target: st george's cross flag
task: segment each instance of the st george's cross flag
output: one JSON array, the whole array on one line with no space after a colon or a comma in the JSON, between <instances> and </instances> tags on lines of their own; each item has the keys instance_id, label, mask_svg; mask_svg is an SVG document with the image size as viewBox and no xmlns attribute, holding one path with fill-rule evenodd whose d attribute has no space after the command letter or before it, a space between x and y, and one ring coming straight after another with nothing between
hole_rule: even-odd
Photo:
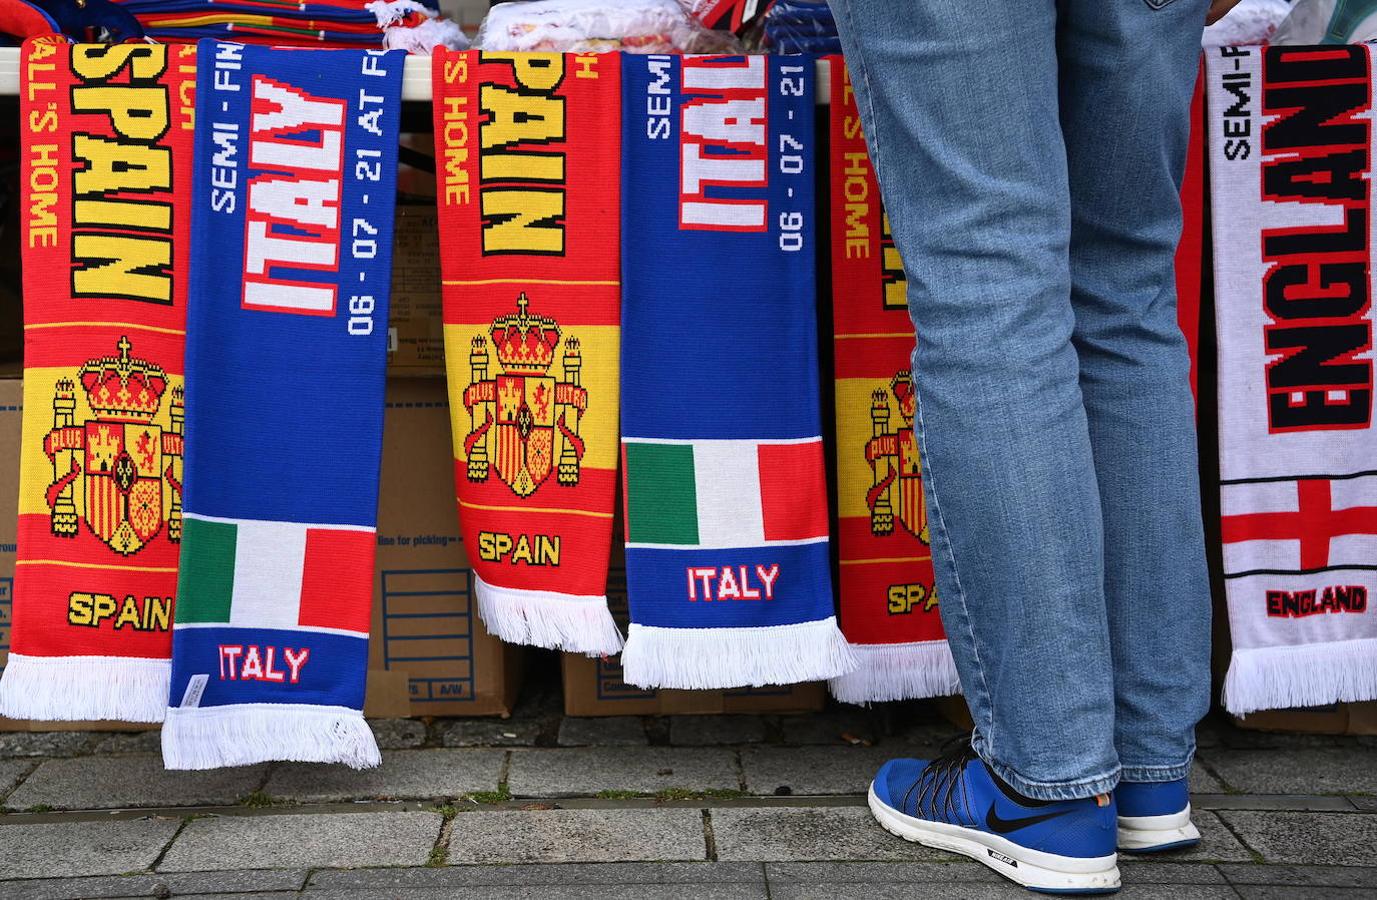
<instances>
[{"instance_id":1,"label":"st george's cross flag","mask_svg":"<svg viewBox=\"0 0 1377 900\"><path fill-rule=\"evenodd\" d=\"M170 769L201 769L274 760L339 762L362 768L380 763L376 742L362 715L372 594L401 80L405 54L399 51L279 50L207 40L199 48L192 266L193 280L187 339L188 445L186 465L186 510L173 644L171 689L163 739L164 762Z\"/></svg>"},{"instance_id":2,"label":"st george's cross flag","mask_svg":"<svg viewBox=\"0 0 1377 900\"><path fill-rule=\"evenodd\" d=\"M1372 264L1373 62L1367 45L1318 47L1218 48L1207 51L1211 187L1219 374L1219 433L1223 558L1233 652L1224 686L1224 704L1231 713L1377 698L1377 615L1369 603L1377 582L1377 427L1374 423Z\"/></svg>"}]
</instances>

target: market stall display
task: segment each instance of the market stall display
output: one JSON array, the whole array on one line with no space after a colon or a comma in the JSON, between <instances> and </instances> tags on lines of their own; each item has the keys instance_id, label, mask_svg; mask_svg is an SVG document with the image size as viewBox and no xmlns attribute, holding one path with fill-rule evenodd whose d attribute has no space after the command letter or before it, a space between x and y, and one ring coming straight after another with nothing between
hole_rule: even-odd
<instances>
[{"instance_id":1,"label":"market stall display","mask_svg":"<svg viewBox=\"0 0 1377 900\"><path fill-rule=\"evenodd\" d=\"M523 0L495 5L483 23L475 40L475 46L484 50L552 52L607 52L620 51L645 54L730 52L736 45L730 34L708 30L689 17L676 0L627 0L611 4L603 0Z\"/></svg>"}]
</instances>

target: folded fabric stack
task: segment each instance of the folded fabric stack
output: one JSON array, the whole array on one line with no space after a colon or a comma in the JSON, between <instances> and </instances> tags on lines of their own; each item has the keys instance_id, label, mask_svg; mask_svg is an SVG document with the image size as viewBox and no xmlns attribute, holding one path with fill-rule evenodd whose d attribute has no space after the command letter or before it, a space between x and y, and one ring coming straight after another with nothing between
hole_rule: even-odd
<instances>
[{"instance_id":1,"label":"folded fabric stack","mask_svg":"<svg viewBox=\"0 0 1377 900\"><path fill-rule=\"evenodd\" d=\"M475 45L483 50L557 52L625 52L642 54L731 52L736 47L730 35L705 30L688 15L676 0L533 0L529 2L504 3L494 7L480 29Z\"/></svg>"},{"instance_id":2,"label":"folded fabric stack","mask_svg":"<svg viewBox=\"0 0 1377 900\"><path fill-rule=\"evenodd\" d=\"M783 54L815 53L819 54L842 53L834 17L826 0L777 0L764 19L761 47L769 52Z\"/></svg>"},{"instance_id":3,"label":"folded fabric stack","mask_svg":"<svg viewBox=\"0 0 1377 900\"><path fill-rule=\"evenodd\" d=\"M431 30L437 25L435 0L400 0L369 3L364 0L314 0L305 3L294 0L117 0L141 22L147 36L162 41L189 41L210 38L283 46L352 47L364 48L382 46L386 32L388 47L416 49L392 35L394 31ZM457 24L447 39L428 42L463 47Z\"/></svg>"}]
</instances>

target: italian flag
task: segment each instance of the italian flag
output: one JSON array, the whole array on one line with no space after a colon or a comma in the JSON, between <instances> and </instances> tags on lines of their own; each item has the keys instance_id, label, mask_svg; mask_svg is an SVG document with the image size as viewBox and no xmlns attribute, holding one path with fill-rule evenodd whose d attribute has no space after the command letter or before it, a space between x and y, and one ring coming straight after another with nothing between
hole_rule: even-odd
<instances>
[{"instance_id":1,"label":"italian flag","mask_svg":"<svg viewBox=\"0 0 1377 900\"><path fill-rule=\"evenodd\" d=\"M628 438L622 442L626 477L626 538L628 547L687 549L714 549L825 542L829 538L821 438L784 441L748 440L653 440Z\"/></svg>"},{"instance_id":2,"label":"italian flag","mask_svg":"<svg viewBox=\"0 0 1377 900\"><path fill-rule=\"evenodd\" d=\"M260 628L329 631L368 636L372 593L375 529L370 527L319 525L272 521L214 518L186 514L176 613L176 627L213 624Z\"/></svg>"}]
</instances>

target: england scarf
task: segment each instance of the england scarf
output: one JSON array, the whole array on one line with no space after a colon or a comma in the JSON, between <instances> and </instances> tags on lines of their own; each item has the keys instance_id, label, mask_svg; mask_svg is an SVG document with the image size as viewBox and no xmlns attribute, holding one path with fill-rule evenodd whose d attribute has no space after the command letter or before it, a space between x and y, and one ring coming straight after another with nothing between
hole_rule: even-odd
<instances>
[{"instance_id":1,"label":"england scarf","mask_svg":"<svg viewBox=\"0 0 1377 900\"><path fill-rule=\"evenodd\" d=\"M182 535L183 352L187 289L192 110L190 100L196 50L143 44L70 46L63 38L36 38L24 44L21 66L22 201L25 334L24 402L17 565L15 575L11 651L0 687L0 715L29 719L159 721L164 717L179 541Z\"/></svg>"},{"instance_id":2,"label":"england scarf","mask_svg":"<svg viewBox=\"0 0 1377 900\"><path fill-rule=\"evenodd\" d=\"M829 561L828 512L821 433L814 264L813 61L790 58L625 56L623 72L623 285L622 434L628 587L632 618L622 662L627 682L641 686L692 689L799 682L838 676L856 666L834 617Z\"/></svg>"},{"instance_id":3,"label":"england scarf","mask_svg":"<svg viewBox=\"0 0 1377 900\"><path fill-rule=\"evenodd\" d=\"M395 179L403 52L341 50L276 50L205 40L199 50L191 305L188 321L186 507L169 708L163 734L164 763L171 769L200 769L273 760L341 762L360 767L379 764L378 748L362 716L373 576Z\"/></svg>"},{"instance_id":4,"label":"england scarf","mask_svg":"<svg viewBox=\"0 0 1377 900\"><path fill-rule=\"evenodd\" d=\"M623 641L607 607L606 587L615 503L618 428L620 69L617 55L515 54L441 51L433 57L433 75L445 338L460 521L471 559L480 614L490 631L507 641L594 655L617 653Z\"/></svg>"},{"instance_id":5,"label":"england scarf","mask_svg":"<svg viewBox=\"0 0 1377 900\"><path fill-rule=\"evenodd\" d=\"M1377 615L1368 604L1377 582L1377 429L1373 423L1372 278L1372 66L1368 46L1212 48L1207 57L1212 207L1219 362L1220 475L1224 573L1234 650L1224 687L1224 706L1236 715L1255 710L1377 699Z\"/></svg>"},{"instance_id":6,"label":"england scarf","mask_svg":"<svg viewBox=\"0 0 1377 900\"><path fill-rule=\"evenodd\" d=\"M958 694L960 686L939 615L917 437L914 431L915 400L910 361L915 339L907 304L907 285L902 262L892 239L867 151L851 80L840 56L831 58L831 242L836 414L840 622L860 664L857 670L830 681L832 695L852 704Z\"/></svg>"}]
</instances>

